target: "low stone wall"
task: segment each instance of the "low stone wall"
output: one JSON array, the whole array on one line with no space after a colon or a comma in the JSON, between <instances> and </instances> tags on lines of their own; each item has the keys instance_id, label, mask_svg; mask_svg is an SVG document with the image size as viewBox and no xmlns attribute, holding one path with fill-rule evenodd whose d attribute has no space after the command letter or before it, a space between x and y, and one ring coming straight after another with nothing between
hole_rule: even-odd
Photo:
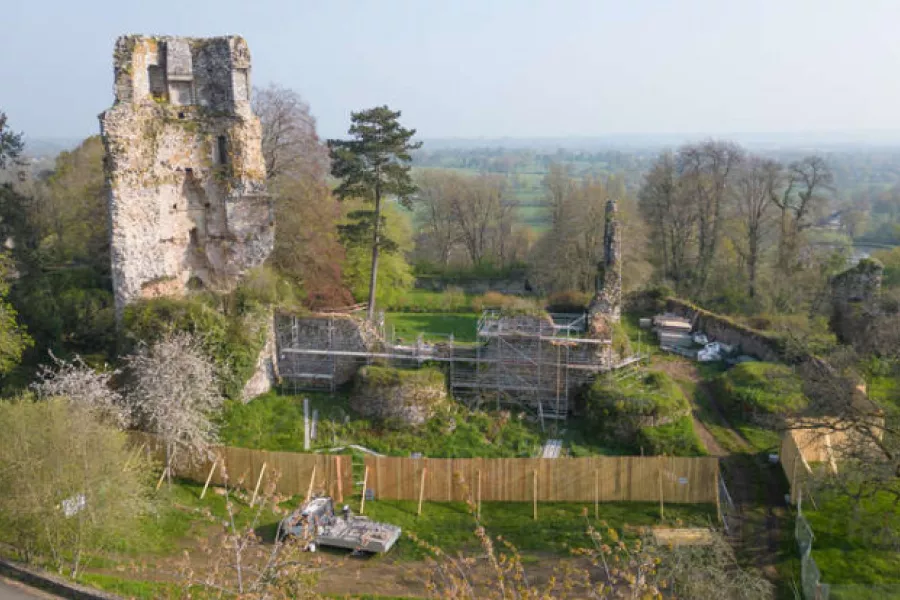
<instances>
[{"instance_id":1,"label":"low stone wall","mask_svg":"<svg viewBox=\"0 0 900 600\"><path fill-rule=\"evenodd\" d=\"M778 362L782 360L782 349L780 340L774 335L752 329L723 316L703 309L688 302L675 298L669 298L666 302L666 311L691 320L695 330L700 330L707 334L711 339L740 348L740 352L768 362Z\"/></svg>"},{"instance_id":2,"label":"low stone wall","mask_svg":"<svg viewBox=\"0 0 900 600\"><path fill-rule=\"evenodd\" d=\"M0 558L0 575L9 579L18 581L27 585L53 594L58 597L79 600L121 600L120 596L98 590L72 582L57 575L29 566Z\"/></svg>"},{"instance_id":3,"label":"low stone wall","mask_svg":"<svg viewBox=\"0 0 900 600\"><path fill-rule=\"evenodd\" d=\"M266 342L259 355L255 372L246 383L242 392L242 400L246 402L269 391L278 383L278 364L276 352L276 346L274 316L270 315L266 320Z\"/></svg>"}]
</instances>

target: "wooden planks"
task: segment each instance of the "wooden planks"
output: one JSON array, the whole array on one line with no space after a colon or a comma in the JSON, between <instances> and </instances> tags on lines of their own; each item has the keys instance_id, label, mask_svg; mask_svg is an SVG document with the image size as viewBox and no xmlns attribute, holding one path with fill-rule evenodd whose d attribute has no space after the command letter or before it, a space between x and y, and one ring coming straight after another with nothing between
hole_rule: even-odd
<instances>
[{"instance_id":1,"label":"wooden planks","mask_svg":"<svg viewBox=\"0 0 900 600\"><path fill-rule=\"evenodd\" d=\"M367 488L374 490L376 499L420 500L431 502L476 502L479 488L481 502L532 502L536 499L540 502L660 502L660 489L665 503L715 503L718 460L714 457L633 457L627 456L578 458L440 459L368 456L364 459L367 470ZM339 494L349 495L353 489L351 457L256 450L231 447L219 447L214 450L221 463L213 470L211 484L223 485L226 473L231 485L252 489L266 464L266 472L276 478L276 492L285 495L305 495L312 476L314 492L325 493L337 498ZM177 476L203 483L209 475L213 460L193 465L181 463L175 466ZM158 460L163 460L165 454L154 437L146 434L131 433L135 446L141 445Z\"/></svg>"},{"instance_id":2,"label":"wooden planks","mask_svg":"<svg viewBox=\"0 0 900 600\"><path fill-rule=\"evenodd\" d=\"M369 488L375 490L375 498L418 500L423 469L425 482L423 494L425 500L439 502L475 500L480 471L481 501L516 502L533 501L535 487L540 502L633 502L638 501L659 502L661 487L665 503L714 503L718 462L715 457L606 457L538 459L416 459L393 457L365 457L366 466L369 470ZM531 473L536 473L536 487Z\"/></svg>"},{"instance_id":3,"label":"wooden planks","mask_svg":"<svg viewBox=\"0 0 900 600\"><path fill-rule=\"evenodd\" d=\"M314 467L313 491L328 494L338 499L340 493L353 489L351 457L283 452L275 452L223 446L214 448L213 453L219 457L218 465L212 470L211 485L222 485L227 477L231 486L252 490L262 474L264 464L267 475L275 480L275 491L283 495L306 495ZM174 468L176 476L203 483L209 476L213 460L192 464L179 460ZM132 431L129 436L136 445L145 444L145 451L159 461L165 461L165 452L154 436Z\"/></svg>"}]
</instances>

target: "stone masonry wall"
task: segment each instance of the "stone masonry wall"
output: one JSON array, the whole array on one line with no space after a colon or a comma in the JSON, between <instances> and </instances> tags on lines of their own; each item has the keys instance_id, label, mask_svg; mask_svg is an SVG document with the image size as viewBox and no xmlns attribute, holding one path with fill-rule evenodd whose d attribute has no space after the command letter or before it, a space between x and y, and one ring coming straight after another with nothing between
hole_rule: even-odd
<instances>
[{"instance_id":1,"label":"stone masonry wall","mask_svg":"<svg viewBox=\"0 0 900 600\"><path fill-rule=\"evenodd\" d=\"M607 202L605 214L604 243L604 254L603 261L599 266L595 285L596 291L588 310L590 317L589 329L595 336L606 336L610 335L612 324L618 323L621 317L622 291L620 253L621 245L617 206L615 201L611 199Z\"/></svg>"},{"instance_id":2,"label":"stone masonry wall","mask_svg":"<svg viewBox=\"0 0 900 600\"><path fill-rule=\"evenodd\" d=\"M772 335L746 327L725 317L698 307L690 303L674 298L669 298L666 302L666 311L691 320L694 324L694 328L707 334L711 339L740 348L740 352L754 357L762 361L777 362L783 359L780 341Z\"/></svg>"},{"instance_id":3,"label":"stone masonry wall","mask_svg":"<svg viewBox=\"0 0 900 600\"><path fill-rule=\"evenodd\" d=\"M853 344L865 342L871 335L870 328L875 321L874 317L880 313L878 302L882 283L884 267L879 261L867 257L853 267L831 278L831 291L832 311L830 323L832 329L842 341Z\"/></svg>"},{"instance_id":4,"label":"stone masonry wall","mask_svg":"<svg viewBox=\"0 0 900 600\"><path fill-rule=\"evenodd\" d=\"M241 37L193 38L126 36L117 40L114 57L116 104L99 117L105 146L109 202L113 284L118 314L129 301L144 297L182 295L189 287L228 291L246 270L263 262L272 250L274 239L274 213L271 199L266 192L260 121L250 112L250 57L246 43Z\"/></svg>"}]
</instances>

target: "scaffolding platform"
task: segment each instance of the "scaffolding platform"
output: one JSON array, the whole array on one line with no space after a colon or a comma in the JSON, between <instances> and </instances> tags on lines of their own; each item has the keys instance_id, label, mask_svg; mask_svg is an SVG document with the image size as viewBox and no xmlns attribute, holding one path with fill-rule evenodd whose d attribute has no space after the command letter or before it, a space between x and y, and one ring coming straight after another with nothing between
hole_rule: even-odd
<instances>
[{"instance_id":1,"label":"scaffolding platform","mask_svg":"<svg viewBox=\"0 0 900 600\"><path fill-rule=\"evenodd\" d=\"M574 396L580 387L590 382L597 374L631 364L637 360L634 356L617 363L610 340L588 337L586 314L511 314L498 310L484 310L478 321L475 344L457 344L451 334L441 343L426 343L422 334L415 343L396 344L385 338L383 325L374 328L356 319L364 332L354 336L337 314L314 316L315 326L310 325L311 317L285 317L278 328L279 374L284 381L299 389L334 389L361 366L375 361L402 367L416 367L428 363L443 364L448 374L449 385L455 396L473 408L492 407L508 407L524 409L540 419L565 419L570 412Z\"/></svg>"}]
</instances>

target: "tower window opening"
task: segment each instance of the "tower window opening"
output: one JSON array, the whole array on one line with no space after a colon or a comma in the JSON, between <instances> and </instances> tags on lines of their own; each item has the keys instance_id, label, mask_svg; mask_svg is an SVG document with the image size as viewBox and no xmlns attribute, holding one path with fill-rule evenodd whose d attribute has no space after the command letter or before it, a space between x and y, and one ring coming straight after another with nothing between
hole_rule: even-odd
<instances>
[{"instance_id":1,"label":"tower window opening","mask_svg":"<svg viewBox=\"0 0 900 600\"><path fill-rule=\"evenodd\" d=\"M226 165L228 161L227 150L227 139L225 135L220 135L217 139L218 156L219 160L219 164Z\"/></svg>"}]
</instances>

